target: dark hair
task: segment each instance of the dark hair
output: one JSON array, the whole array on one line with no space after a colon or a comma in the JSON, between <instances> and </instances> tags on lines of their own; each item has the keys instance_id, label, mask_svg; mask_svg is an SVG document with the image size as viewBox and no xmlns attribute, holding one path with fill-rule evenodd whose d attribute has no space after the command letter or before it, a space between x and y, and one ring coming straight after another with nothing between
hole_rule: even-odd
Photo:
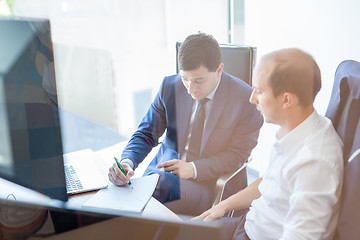
<instances>
[{"instance_id":1,"label":"dark hair","mask_svg":"<svg viewBox=\"0 0 360 240\"><path fill-rule=\"evenodd\" d=\"M298 97L299 101L302 106L307 106L308 104L312 104L317 94L321 88L321 75L319 67L313 57L307 53L299 49L293 48L295 49L286 49L273 52L264 57L264 60L273 60L274 66L270 75L268 83L272 90L275 97L284 92L290 92L294 94Z\"/></svg>"},{"instance_id":2,"label":"dark hair","mask_svg":"<svg viewBox=\"0 0 360 240\"><path fill-rule=\"evenodd\" d=\"M198 68L202 65L206 67L210 72L215 72L221 62L221 55L220 48L218 43L213 36L203 33L189 35L181 45L178 52L178 58L179 70L190 71Z\"/></svg>"}]
</instances>

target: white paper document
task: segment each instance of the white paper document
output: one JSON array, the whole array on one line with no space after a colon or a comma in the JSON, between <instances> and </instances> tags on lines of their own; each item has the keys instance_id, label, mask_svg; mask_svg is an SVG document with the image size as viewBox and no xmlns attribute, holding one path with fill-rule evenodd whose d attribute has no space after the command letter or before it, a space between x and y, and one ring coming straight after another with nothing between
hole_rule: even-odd
<instances>
[{"instance_id":1,"label":"white paper document","mask_svg":"<svg viewBox=\"0 0 360 240\"><path fill-rule=\"evenodd\" d=\"M113 184L109 184L108 188L99 190L96 194L83 204L82 209L87 210L85 209L93 210L105 213L116 214L121 214L127 212L135 212L139 213L143 210L147 203L150 199L155 189L159 177L158 173L143 177L130 179L132 184L120 187Z\"/></svg>"}]
</instances>

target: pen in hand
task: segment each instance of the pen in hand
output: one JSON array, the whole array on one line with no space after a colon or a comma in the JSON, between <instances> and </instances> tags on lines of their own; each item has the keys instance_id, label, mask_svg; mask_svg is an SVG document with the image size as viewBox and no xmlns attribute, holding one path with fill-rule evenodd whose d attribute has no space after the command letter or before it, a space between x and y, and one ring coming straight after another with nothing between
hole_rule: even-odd
<instances>
[{"instance_id":1,"label":"pen in hand","mask_svg":"<svg viewBox=\"0 0 360 240\"><path fill-rule=\"evenodd\" d=\"M116 163L119 168L126 177L126 174L124 170L116 157L114 157ZM128 186L129 185L131 185L131 182L129 178Z\"/></svg>"}]
</instances>

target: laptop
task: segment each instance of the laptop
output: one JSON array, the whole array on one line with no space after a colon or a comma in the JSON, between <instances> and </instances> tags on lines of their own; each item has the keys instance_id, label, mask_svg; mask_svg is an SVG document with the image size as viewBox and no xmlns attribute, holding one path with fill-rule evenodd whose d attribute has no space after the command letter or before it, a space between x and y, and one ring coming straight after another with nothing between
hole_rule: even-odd
<instances>
[{"instance_id":1,"label":"laptop","mask_svg":"<svg viewBox=\"0 0 360 240\"><path fill-rule=\"evenodd\" d=\"M91 191L100 189L108 187L108 183L103 175L101 175L96 164L96 161L101 161L91 149L86 149L78 151L64 154L64 163L65 175L67 194L71 195Z\"/></svg>"}]
</instances>

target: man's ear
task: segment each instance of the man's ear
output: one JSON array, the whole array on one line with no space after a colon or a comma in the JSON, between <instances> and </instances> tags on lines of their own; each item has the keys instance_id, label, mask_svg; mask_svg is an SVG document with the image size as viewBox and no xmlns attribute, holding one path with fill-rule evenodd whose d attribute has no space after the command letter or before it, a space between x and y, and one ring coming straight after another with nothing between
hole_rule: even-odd
<instances>
[{"instance_id":1,"label":"man's ear","mask_svg":"<svg viewBox=\"0 0 360 240\"><path fill-rule=\"evenodd\" d=\"M216 72L218 76L219 77L220 77L223 71L224 65L223 63L220 63L216 71Z\"/></svg>"},{"instance_id":2,"label":"man's ear","mask_svg":"<svg viewBox=\"0 0 360 240\"><path fill-rule=\"evenodd\" d=\"M294 105L294 104L296 100L296 96L294 94L287 92L286 91L283 95L283 109L285 109L289 108Z\"/></svg>"}]
</instances>

